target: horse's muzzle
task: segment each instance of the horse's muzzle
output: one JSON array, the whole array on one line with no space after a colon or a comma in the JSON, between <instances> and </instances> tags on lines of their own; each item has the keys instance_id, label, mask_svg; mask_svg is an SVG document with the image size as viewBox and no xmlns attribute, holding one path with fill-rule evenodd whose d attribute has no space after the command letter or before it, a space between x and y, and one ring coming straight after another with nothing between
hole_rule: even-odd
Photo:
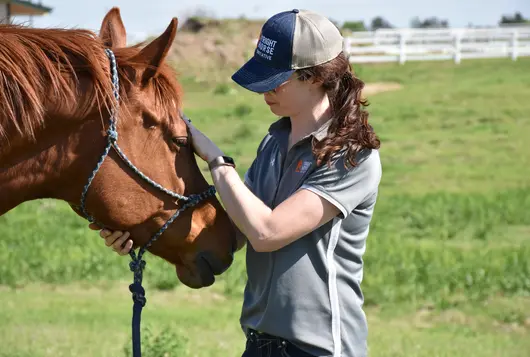
<instances>
[{"instance_id":1,"label":"horse's muzzle","mask_svg":"<svg viewBox=\"0 0 530 357\"><path fill-rule=\"evenodd\" d=\"M231 254L228 261L222 261L213 254L204 252L197 255L193 263L176 265L176 272L179 279L183 284L191 288L196 289L211 286L215 281L215 276L224 273L229 268L233 261L233 257Z\"/></svg>"},{"instance_id":2,"label":"horse's muzzle","mask_svg":"<svg viewBox=\"0 0 530 357\"><path fill-rule=\"evenodd\" d=\"M205 278L211 275L220 275L226 271L229 268L233 261L233 255L230 255L229 261L225 262L222 261L213 254L209 252L202 252L198 254L196 261L196 265L201 277Z\"/></svg>"}]
</instances>

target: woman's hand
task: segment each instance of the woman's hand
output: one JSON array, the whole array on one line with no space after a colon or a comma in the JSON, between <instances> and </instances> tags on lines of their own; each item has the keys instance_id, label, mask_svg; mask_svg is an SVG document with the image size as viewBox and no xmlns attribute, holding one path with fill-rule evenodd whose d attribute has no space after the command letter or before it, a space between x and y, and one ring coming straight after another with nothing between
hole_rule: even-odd
<instances>
[{"instance_id":1,"label":"woman's hand","mask_svg":"<svg viewBox=\"0 0 530 357\"><path fill-rule=\"evenodd\" d=\"M181 113L181 115L190 130L192 143L195 153L200 157L208 163L217 157L223 155L223 151L205 135L194 126L191 122L185 115Z\"/></svg>"},{"instance_id":2,"label":"woman's hand","mask_svg":"<svg viewBox=\"0 0 530 357\"><path fill-rule=\"evenodd\" d=\"M102 228L92 222L88 227L93 230L100 230L100 237L104 239L107 246L112 248L116 252L120 255L127 255L131 249L133 245L133 241L127 238L131 237L129 232L113 231L115 232L105 229L100 229Z\"/></svg>"}]
</instances>

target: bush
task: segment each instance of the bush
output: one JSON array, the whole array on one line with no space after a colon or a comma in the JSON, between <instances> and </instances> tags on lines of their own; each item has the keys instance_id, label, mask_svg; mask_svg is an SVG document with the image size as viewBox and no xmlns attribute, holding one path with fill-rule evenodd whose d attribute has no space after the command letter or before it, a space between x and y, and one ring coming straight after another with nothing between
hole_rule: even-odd
<instances>
[{"instance_id":1,"label":"bush","mask_svg":"<svg viewBox=\"0 0 530 357\"><path fill-rule=\"evenodd\" d=\"M164 326L162 327L160 332L155 332L151 325L142 328L141 334L142 350L142 356L147 357L181 357L188 354L188 347L189 339L183 334L178 332L177 328L170 326ZM124 346L124 356L128 357L132 355L132 339L129 339Z\"/></svg>"}]
</instances>

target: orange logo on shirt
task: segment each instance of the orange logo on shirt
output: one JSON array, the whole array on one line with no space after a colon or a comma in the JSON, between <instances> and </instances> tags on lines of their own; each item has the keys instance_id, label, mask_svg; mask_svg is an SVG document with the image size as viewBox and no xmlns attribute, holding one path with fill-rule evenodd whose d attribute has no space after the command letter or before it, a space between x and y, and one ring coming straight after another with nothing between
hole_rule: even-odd
<instances>
[{"instance_id":1,"label":"orange logo on shirt","mask_svg":"<svg viewBox=\"0 0 530 357\"><path fill-rule=\"evenodd\" d=\"M300 173L305 173L310 168L311 164L311 162L307 161L299 160L296 167L295 172Z\"/></svg>"},{"instance_id":2,"label":"orange logo on shirt","mask_svg":"<svg viewBox=\"0 0 530 357\"><path fill-rule=\"evenodd\" d=\"M301 172L303 161L301 160L299 160L296 167L295 172Z\"/></svg>"}]
</instances>

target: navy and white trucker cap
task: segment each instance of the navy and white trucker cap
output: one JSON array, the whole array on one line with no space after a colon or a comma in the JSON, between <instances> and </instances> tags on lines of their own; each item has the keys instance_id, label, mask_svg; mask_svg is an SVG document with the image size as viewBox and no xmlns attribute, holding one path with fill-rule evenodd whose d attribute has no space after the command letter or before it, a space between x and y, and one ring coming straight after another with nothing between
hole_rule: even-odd
<instances>
[{"instance_id":1,"label":"navy and white trucker cap","mask_svg":"<svg viewBox=\"0 0 530 357\"><path fill-rule=\"evenodd\" d=\"M263 26L252 58L233 74L232 79L241 86L253 92L264 93L274 89L287 80L295 70L315 66L329 61L338 56L343 49L343 38L338 29L329 19L312 11L293 9L295 10L281 12L269 18Z\"/></svg>"}]
</instances>

